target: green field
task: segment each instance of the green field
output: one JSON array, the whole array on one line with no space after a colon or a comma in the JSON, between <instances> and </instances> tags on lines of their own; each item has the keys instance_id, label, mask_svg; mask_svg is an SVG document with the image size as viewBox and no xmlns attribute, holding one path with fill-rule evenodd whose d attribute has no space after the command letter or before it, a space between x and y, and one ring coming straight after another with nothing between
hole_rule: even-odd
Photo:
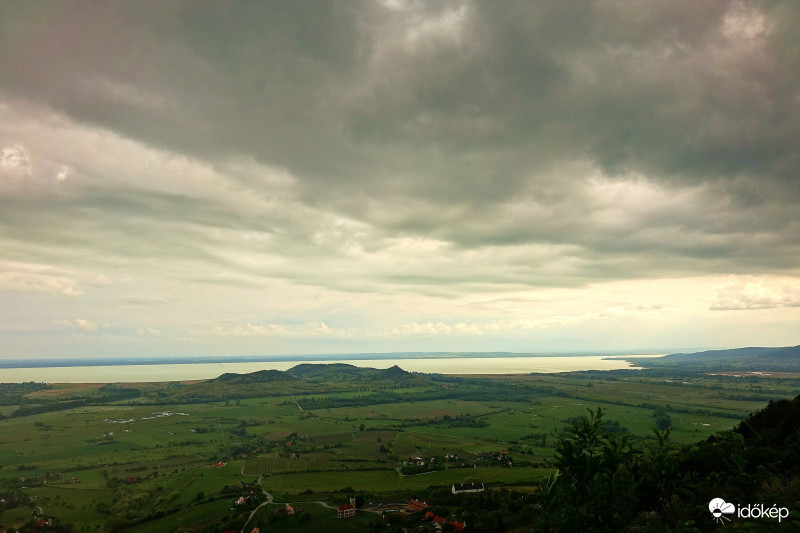
<instances>
[{"instance_id":1,"label":"green field","mask_svg":"<svg viewBox=\"0 0 800 533\"><path fill-rule=\"evenodd\" d=\"M737 378L699 373L657 377L629 372L592 373L424 380L416 375L409 386L367 382L301 382L294 393L283 381L272 396L266 384L254 392L242 385L223 389L218 383L185 385L151 384L142 387L140 396L61 409L58 404L98 393L99 386L61 385L29 393L27 403L45 412L19 415L17 406L3 406L0 422L0 496L9 501L0 508L0 530L19 527L34 514L71 524L75 531L220 531L226 525L238 530L255 507L265 501L264 489L279 502L305 501L307 518L277 516L272 505L259 509L248 527L260 524L276 531L308 531L341 526L332 510L311 502L316 499L337 506L350 494L370 494L372 498L406 498L422 490L478 479L496 491L505 486L528 491L553 472L553 448L557 436L571 419L601 407L615 427L644 438L651 434L657 409L667 416L673 442L692 443L729 428L771 399L790 398L800 390L800 379L795 375ZM363 531L372 519L360 516L346 527ZM249 494L246 505L236 506L233 501Z\"/></svg>"},{"instance_id":2,"label":"green field","mask_svg":"<svg viewBox=\"0 0 800 533\"><path fill-rule=\"evenodd\" d=\"M485 468L448 469L425 474L402 476L392 470L361 472L356 475L343 476L341 472L302 473L274 476L263 479L262 484L269 491L286 495L299 494L311 488L316 492L334 492L349 487L358 492L380 492L388 489L412 491L434 485L443 485L448 486L454 483L460 483L471 478L476 478L487 483L506 483L517 485L527 482L531 484L542 479L553 470L544 468L522 467L513 469Z\"/></svg>"}]
</instances>

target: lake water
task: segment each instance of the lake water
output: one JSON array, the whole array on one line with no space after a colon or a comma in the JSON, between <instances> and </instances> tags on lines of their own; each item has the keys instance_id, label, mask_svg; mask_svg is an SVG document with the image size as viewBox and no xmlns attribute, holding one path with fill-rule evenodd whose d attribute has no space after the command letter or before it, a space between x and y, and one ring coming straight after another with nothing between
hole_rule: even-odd
<instances>
[{"instance_id":1,"label":"lake water","mask_svg":"<svg viewBox=\"0 0 800 533\"><path fill-rule=\"evenodd\" d=\"M0 382L22 382L31 381L51 383L97 383L174 381L208 379L214 378L224 373L247 373L265 369L285 370L302 363L345 363L361 367L386 368L396 365L407 371L430 373L455 374L522 374L534 372L549 373L584 370L606 370L635 368L623 358L610 358L607 354L594 356L498 357L380 359L322 361L291 361L136 365L17 368L0 368ZM660 357L649 355L626 356L627 357Z\"/></svg>"}]
</instances>

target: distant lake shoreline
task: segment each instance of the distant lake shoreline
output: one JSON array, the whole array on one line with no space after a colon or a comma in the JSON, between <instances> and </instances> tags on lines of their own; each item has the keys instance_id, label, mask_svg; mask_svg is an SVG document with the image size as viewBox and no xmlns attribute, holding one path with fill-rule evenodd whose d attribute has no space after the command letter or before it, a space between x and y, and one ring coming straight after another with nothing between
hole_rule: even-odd
<instances>
[{"instance_id":1,"label":"distant lake shoreline","mask_svg":"<svg viewBox=\"0 0 800 533\"><path fill-rule=\"evenodd\" d=\"M487 354L451 354L403 357L396 354L392 357L376 358L374 353L372 358L349 357L312 359L299 356L289 358L256 361L248 360L212 359L196 358L179 362L169 359L156 363L151 360L122 360L117 364L110 364L105 360L86 365L86 359L72 366L31 366L32 361L24 361L28 366L0 367L0 382L15 383L31 381L51 383L98 383L178 381L211 379L225 373L247 373L266 369L285 370L302 363L322 364L343 363L362 367L387 368L396 365L407 371L427 373L456 374L510 374L551 373L590 370L610 370L630 368L641 368L626 360L630 358L659 357L663 354L631 355L608 354L604 355L544 355L508 354L487 356ZM12 360L3 360L2 364L8 364ZM62 365L67 361L58 361Z\"/></svg>"},{"instance_id":2,"label":"distant lake shoreline","mask_svg":"<svg viewBox=\"0 0 800 533\"><path fill-rule=\"evenodd\" d=\"M80 366L124 366L184 364L239 363L315 362L341 362L367 360L450 359L481 358L521 358L578 357L590 356L607 357L645 357L660 356L665 354L653 352L644 354L638 352L629 352L531 353L489 352L421 352L326 354L253 355L249 356L237 355L229 356L131 357L97 358L18 358L0 359L0 369L7 368L71 367Z\"/></svg>"}]
</instances>

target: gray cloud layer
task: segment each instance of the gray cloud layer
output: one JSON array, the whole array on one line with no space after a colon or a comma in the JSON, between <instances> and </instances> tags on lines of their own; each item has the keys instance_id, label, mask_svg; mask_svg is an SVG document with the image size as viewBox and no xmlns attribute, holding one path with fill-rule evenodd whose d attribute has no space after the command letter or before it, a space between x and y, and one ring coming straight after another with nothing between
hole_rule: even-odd
<instances>
[{"instance_id":1,"label":"gray cloud layer","mask_svg":"<svg viewBox=\"0 0 800 533\"><path fill-rule=\"evenodd\" d=\"M637 250L687 259L687 265L727 257L734 263L771 269L797 265L797 224L791 210L798 197L800 111L797 80L799 48L795 30L800 11L793 3L671 2L652 5L626 2L510 3L334 3L175 3L148 7L121 2L4 5L0 33L0 88L7 97L43 103L77 120L107 128L151 146L190 154L216 165L243 156L289 172L296 180L294 193L302 203L324 207L389 231L434 237L465 247L527 243L571 243L581 247L580 259L604 262L599 256L636 256ZM608 205L597 205L584 181L593 171L615 180L648 180L663 188L663 201L642 208L632 226L597 227L591 219ZM197 208L216 225L236 224L210 206L182 206L181 196L137 197L92 191L85 200L119 213L134 212L145 218ZM235 176L255 191L264 186L259 175ZM703 188L685 202L669 202L693 187ZM767 242L754 242L753 234L771 234Z\"/></svg>"},{"instance_id":2,"label":"gray cloud layer","mask_svg":"<svg viewBox=\"0 0 800 533\"><path fill-rule=\"evenodd\" d=\"M658 2L385 2L176 2L147 4L124 2L3 3L0 7L0 234L7 261L48 264L103 273L163 267L163 277L251 287L272 278L345 291L445 296L546 286L571 287L609 280L727 274L799 274L800 228L795 208L800 197L800 40L797 36L800 8L795 2L685 1ZM78 281L21 267L1 274L3 283L80 293ZM737 297L720 297L714 308L755 308Z\"/></svg>"}]
</instances>

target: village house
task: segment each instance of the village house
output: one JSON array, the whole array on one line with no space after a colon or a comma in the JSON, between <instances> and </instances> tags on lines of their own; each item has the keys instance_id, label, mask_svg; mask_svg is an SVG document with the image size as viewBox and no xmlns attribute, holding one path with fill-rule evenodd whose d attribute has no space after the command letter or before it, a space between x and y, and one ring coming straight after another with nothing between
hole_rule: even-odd
<instances>
[{"instance_id":1,"label":"village house","mask_svg":"<svg viewBox=\"0 0 800 533\"><path fill-rule=\"evenodd\" d=\"M407 509L410 512L417 512L422 511L428 508L429 506L423 502L421 502L415 499L413 499L408 502Z\"/></svg>"},{"instance_id":2,"label":"village house","mask_svg":"<svg viewBox=\"0 0 800 533\"><path fill-rule=\"evenodd\" d=\"M452 494L471 493L476 493L483 492L485 489L483 483L458 483L452 485Z\"/></svg>"},{"instance_id":3,"label":"village house","mask_svg":"<svg viewBox=\"0 0 800 533\"><path fill-rule=\"evenodd\" d=\"M436 529L441 530L443 525L447 522L446 518L441 517L436 515L431 511L427 511L425 515L425 519L431 518L434 525ZM449 521L450 525L452 526L455 531L461 531L465 528L466 524L465 522Z\"/></svg>"},{"instance_id":4,"label":"village house","mask_svg":"<svg viewBox=\"0 0 800 533\"><path fill-rule=\"evenodd\" d=\"M356 512L355 498L351 497L349 503L340 505L337 510L337 518L347 518L354 517Z\"/></svg>"}]
</instances>

